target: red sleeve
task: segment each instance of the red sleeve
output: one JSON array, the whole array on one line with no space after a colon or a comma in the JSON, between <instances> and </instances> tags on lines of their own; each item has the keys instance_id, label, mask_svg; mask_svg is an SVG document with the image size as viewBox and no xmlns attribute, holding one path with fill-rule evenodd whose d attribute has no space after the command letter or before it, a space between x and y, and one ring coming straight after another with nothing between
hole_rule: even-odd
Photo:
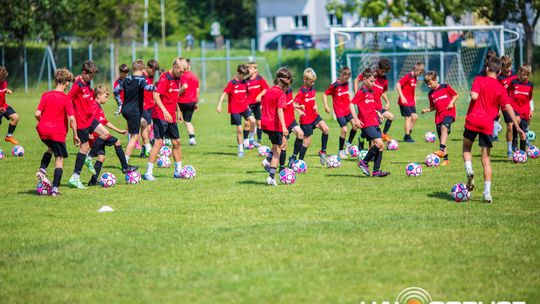
<instances>
[{"instance_id":1,"label":"red sleeve","mask_svg":"<svg viewBox=\"0 0 540 304\"><path fill-rule=\"evenodd\" d=\"M383 89L383 93L384 93L388 91L388 83L387 81Z\"/></svg>"},{"instance_id":2,"label":"red sleeve","mask_svg":"<svg viewBox=\"0 0 540 304\"><path fill-rule=\"evenodd\" d=\"M80 88L76 80L68 94L68 98L72 101L74 100L76 95L77 95L80 90Z\"/></svg>"},{"instance_id":3,"label":"red sleeve","mask_svg":"<svg viewBox=\"0 0 540 304\"><path fill-rule=\"evenodd\" d=\"M182 75L180 78L180 82L182 85L188 83L187 78L185 75Z\"/></svg>"},{"instance_id":4,"label":"red sleeve","mask_svg":"<svg viewBox=\"0 0 540 304\"><path fill-rule=\"evenodd\" d=\"M303 99L302 98L303 94L302 93L302 89L299 89L295 97L294 98L294 102L298 104L299 104L303 103Z\"/></svg>"},{"instance_id":5,"label":"red sleeve","mask_svg":"<svg viewBox=\"0 0 540 304\"><path fill-rule=\"evenodd\" d=\"M353 98L351 102L354 104L359 105L364 95L364 92L362 90L358 90L358 91Z\"/></svg>"},{"instance_id":6,"label":"red sleeve","mask_svg":"<svg viewBox=\"0 0 540 304\"><path fill-rule=\"evenodd\" d=\"M71 101L68 96L65 96L66 102L66 112L68 116L73 116L75 115L73 107L73 103Z\"/></svg>"},{"instance_id":7,"label":"red sleeve","mask_svg":"<svg viewBox=\"0 0 540 304\"><path fill-rule=\"evenodd\" d=\"M157 92L164 95L168 94L167 85L167 81L165 76L158 81L157 89L156 87L156 92Z\"/></svg>"},{"instance_id":8,"label":"red sleeve","mask_svg":"<svg viewBox=\"0 0 540 304\"><path fill-rule=\"evenodd\" d=\"M277 104L277 107L283 109L285 109L287 105L287 103L286 94L280 94Z\"/></svg>"},{"instance_id":9,"label":"red sleeve","mask_svg":"<svg viewBox=\"0 0 540 304\"><path fill-rule=\"evenodd\" d=\"M472 85L471 92L474 92L478 94L480 93L481 85L481 78L477 77L478 78L475 78Z\"/></svg>"},{"instance_id":10,"label":"red sleeve","mask_svg":"<svg viewBox=\"0 0 540 304\"><path fill-rule=\"evenodd\" d=\"M334 85L332 83L324 93L326 95L331 95L333 93L334 89Z\"/></svg>"},{"instance_id":11,"label":"red sleeve","mask_svg":"<svg viewBox=\"0 0 540 304\"><path fill-rule=\"evenodd\" d=\"M362 72L361 74L358 75L357 80L362 81L363 81L364 77L362 76L364 76Z\"/></svg>"},{"instance_id":12,"label":"red sleeve","mask_svg":"<svg viewBox=\"0 0 540 304\"><path fill-rule=\"evenodd\" d=\"M227 93L228 94L232 93L233 91L233 87L232 82L229 82L225 88L224 88L223 92Z\"/></svg>"},{"instance_id":13,"label":"red sleeve","mask_svg":"<svg viewBox=\"0 0 540 304\"><path fill-rule=\"evenodd\" d=\"M452 97L458 95L456 91L449 85L447 85L447 90L448 94Z\"/></svg>"},{"instance_id":14,"label":"red sleeve","mask_svg":"<svg viewBox=\"0 0 540 304\"><path fill-rule=\"evenodd\" d=\"M433 103L433 98L431 94L428 94L429 104L430 104L430 108L434 108L435 106L434 101Z\"/></svg>"},{"instance_id":15,"label":"red sleeve","mask_svg":"<svg viewBox=\"0 0 540 304\"><path fill-rule=\"evenodd\" d=\"M504 109L506 106L506 105L510 103L510 101L508 95L504 89L504 87L501 87L502 89L499 95L499 106Z\"/></svg>"},{"instance_id":16,"label":"red sleeve","mask_svg":"<svg viewBox=\"0 0 540 304\"><path fill-rule=\"evenodd\" d=\"M267 89L265 90L269 89L269 87L265 79L261 77L261 87L263 90Z\"/></svg>"},{"instance_id":17,"label":"red sleeve","mask_svg":"<svg viewBox=\"0 0 540 304\"><path fill-rule=\"evenodd\" d=\"M399 82L402 87L408 83L410 82L411 78L409 73L406 74L406 75L399 80Z\"/></svg>"},{"instance_id":18,"label":"red sleeve","mask_svg":"<svg viewBox=\"0 0 540 304\"><path fill-rule=\"evenodd\" d=\"M37 110L43 112L45 105L46 101L45 96L47 95L43 94L40 100L40 102L38 106Z\"/></svg>"}]
</instances>

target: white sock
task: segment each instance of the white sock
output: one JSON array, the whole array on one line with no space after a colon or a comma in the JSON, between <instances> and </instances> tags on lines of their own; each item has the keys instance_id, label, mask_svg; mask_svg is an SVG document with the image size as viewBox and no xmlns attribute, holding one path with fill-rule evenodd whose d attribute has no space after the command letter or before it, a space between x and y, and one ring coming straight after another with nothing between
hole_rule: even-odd
<instances>
[{"instance_id":1,"label":"white sock","mask_svg":"<svg viewBox=\"0 0 540 304\"><path fill-rule=\"evenodd\" d=\"M512 142L507 142L507 150L508 152L512 152Z\"/></svg>"},{"instance_id":2,"label":"white sock","mask_svg":"<svg viewBox=\"0 0 540 304\"><path fill-rule=\"evenodd\" d=\"M473 172L472 163L471 161L465 161L465 169L467 174L469 174Z\"/></svg>"},{"instance_id":3,"label":"white sock","mask_svg":"<svg viewBox=\"0 0 540 304\"><path fill-rule=\"evenodd\" d=\"M175 171L177 172L181 172L180 171L182 168L182 162L180 161L181 162L176 162L174 163L175 167Z\"/></svg>"},{"instance_id":4,"label":"white sock","mask_svg":"<svg viewBox=\"0 0 540 304\"><path fill-rule=\"evenodd\" d=\"M126 163L129 163L129 156L126 155L125 157L126 159Z\"/></svg>"},{"instance_id":5,"label":"white sock","mask_svg":"<svg viewBox=\"0 0 540 304\"><path fill-rule=\"evenodd\" d=\"M153 175L153 171L154 163L152 163L148 162L147 167L147 171L146 173L150 175Z\"/></svg>"},{"instance_id":6,"label":"white sock","mask_svg":"<svg viewBox=\"0 0 540 304\"><path fill-rule=\"evenodd\" d=\"M144 145L144 146L147 152L151 152L149 151L153 148L152 147L149 143L147 144Z\"/></svg>"},{"instance_id":7,"label":"white sock","mask_svg":"<svg viewBox=\"0 0 540 304\"><path fill-rule=\"evenodd\" d=\"M238 145L238 150L239 152L243 152L243 145L241 144Z\"/></svg>"},{"instance_id":8,"label":"white sock","mask_svg":"<svg viewBox=\"0 0 540 304\"><path fill-rule=\"evenodd\" d=\"M491 181L485 181L484 184L484 192L482 193L486 194L490 194L491 186Z\"/></svg>"},{"instance_id":9,"label":"white sock","mask_svg":"<svg viewBox=\"0 0 540 304\"><path fill-rule=\"evenodd\" d=\"M249 141L253 141L254 139L254 132L249 132L248 139Z\"/></svg>"}]
</instances>

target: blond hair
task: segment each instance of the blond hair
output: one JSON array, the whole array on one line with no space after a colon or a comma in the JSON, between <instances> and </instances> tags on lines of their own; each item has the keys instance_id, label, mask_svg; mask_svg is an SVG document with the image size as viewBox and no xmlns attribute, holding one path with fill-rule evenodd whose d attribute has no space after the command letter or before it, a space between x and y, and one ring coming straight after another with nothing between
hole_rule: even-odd
<instances>
[{"instance_id":1,"label":"blond hair","mask_svg":"<svg viewBox=\"0 0 540 304\"><path fill-rule=\"evenodd\" d=\"M306 68L303 73L303 78L306 79L315 81L317 78L317 76L313 68Z\"/></svg>"},{"instance_id":2,"label":"blond hair","mask_svg":"<svg viewBox=\"0 0 540 304\"><path fill-rule=\"evenodd\" d=\"M109 89L104 85L98 84L94 90L94 94L96 97L104 94L109 95Z\"/></svg>"},{"instance_id":3,"label":"blond hair","mask_svg":"<svg viewBox=\"0 0 540 304\"><path fill-rule=\"evenodd\" d=\"M519 68L518 73L523 74L530 75L532 71L532 69L531 65L529 65L525 64L527 65L523 65Z\"/></svg>"},{"instance_id":4,"label":"blond hair","mask_svg":"<svg viewBox=\"0 0 540 304\"><path fill-rule=\"evenodd\" d=\"M61 68L56 70L54 76L56 84L65 84L73 81L74 78L73 75L68 69L64 68Z\"/></svg>"}]
</instances>

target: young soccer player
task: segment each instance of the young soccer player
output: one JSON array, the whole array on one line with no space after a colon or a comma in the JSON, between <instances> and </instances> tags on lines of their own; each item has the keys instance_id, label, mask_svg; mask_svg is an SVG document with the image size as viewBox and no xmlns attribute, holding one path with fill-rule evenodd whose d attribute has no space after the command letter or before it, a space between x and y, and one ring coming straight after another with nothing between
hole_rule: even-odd
<instances>
[{"instance_id":1,"label":"young soccer player","mask_svg":"<svg viewBox=\"0 0 540 304\"><path fill-rule=\"evenodd\" d=\"M504 87L509 93L509 86L512 81L518 77L512 70L512 61L511 56L505 55L501 57L502 70L500 74L497 78L498 80ZM513 126L512 121L509 115L503 110L502 112L507 128L506 132L507 150L507 155L509 159L512 159L513 149ZM498 118L495 122L494 128L498 128Z\"/></svg>"},{"instance_id":2,"label":"young soccer player","mask_svg":"<svg viewBox=\"0 0 540 304\"><path fill-rule=\"evenodd\" d=\"M316 96L316 92L314 85L317 77L315 72L311 67L304 70L303 76L304 84L299 90L294 100L297 104L303 107L304 115L300 116L300 122L302 130L304 133L304 140L300 150L299 159L303 161L307 150L311 143L311 137L315 128L322 130L321 141L321 150L319 151L320 161L322 165L326 165L326 152L328 139L329 129L326 123L317 112Z\"/></svg>"},{"instance_id":3,"label":"young soccer player","mask_svg":"<svg viewBox=\"0 0 540 304\"><path fill-rule=\"evenodd\" d=\"M119 115L120 114L122 109L122 105L124 102L124 92L121 88L123 84L124 79L128 76L129 72L129 67L124 63L119 66L119 76L115 81L113 85L113 91L115 96L114 96L118 107L115 113L115 115Z\"/></svg>"},{"instance_id":4,"label":"young soccer player","mask_svg":"<svg viewBox=\"0 0 540 304\"><path fill-rule=\"evenodd\" d=\"M172 154L174 159L174 165L175 169L173 175L174 178L179 178L182 167L182 154L180 138L177 123L179 113L177 113L178 103L178 95L181 86L180 77L187 69L187 62L185 58L181 57L177 57L173 62L171 69L161 75L156 89L154 93L154 99L156 104L152 112L154 133L155 141L150 153L148 160L147 171L143 176L144 180L155 181L153 174L153 167L159 152L163 145L165 136L171 140L173 148Z\"/></svg>"},{"instance_id":5,"label":"young soccer player","mask_svg":"<svg viewBox=\"0 0 540 304\"><path fill-rule=\"evenodd\" d=\"M509 102L508 95L504 87L500 85L496 78L501 69L501 60L495 57L488 60L486 72L487 76L478 76L474 79L470 93L471 99L465 121L465 126L463 144L463 158L465 165L465 171L468 179L467 186L470 191L474 190L475 186L474 179L474 172L472 166L472 159L471 148L477 136L479 137L479 144L481 148L481 156L484 173L484 185L483 200L489 203L493 202L490 189L491 189L492 172L490 160L490 150L492 146L493 120L498 113L500 108L505 108L510 116L522 138L524 139L526 135L520 127L517 118L514 114L514 110Z\"/></svg>"},{"instance_id":6,"label":"young soccer player","mask_svg":"<svg viewBox=\"0 0 540 304\"><path fill-rule=\"evenodd\" d=\"M278 185L275 178L277 167L280 161L280 157L282 146L287 143L288 130L285 121L284 110L286 106L286 97L284 91L288 89L292 82L292 74L287 68L280 68L276 73L276 78L274 81L274 86L269 89L262 99L261 104L261 124L263 131L267 134L272 145L272 158L270 163L269 174L266 184L276 186Z\"/></svg>"},{"instance_id":7,"label":"young soccer player","mask_svg":"<svg viewBox=\"0 0 540 304\"><path fill-rule=\"evenodd\" d=\"M151 149L150 132L152 128L152 110L155 105L153 97L153 92L144 90L144 94L143 111L141 119L141 132L140 132L143 143L143 148L142 146L140 157L148 157ZM147 85L154 84L154 80L155 74L159 69L159 63L154 59L150 59L147 63L146 70L144 74L146 81Z\"/></svg>"},{"instance_id":8,"label":"young soccer player","mask_svg":"<svg viewBox=\"0 0 540 304\"><path fill-rule=\"evenodd\" d=\"M105 146L115 146L115 150L123 151L120 140L115 137L111 136L105 141L104 141L98 137L97 133L93 132L90 136L91 140L90 141L91 149L89 153L89 157L99 157L94 166L96 173L92 176L88 186L93 186L97 185L101 169L105 160ZM109 95L109 91L104 85L99 85L94 89L94 93L96 102L94 108L93 106L94 118L101 124L118 133L124 135L128 134L128 130L123 130L115 126L108 121L103 111L102 106L107 102Z\"/></svg>"},{"instance_id":9,"label":"young soccer player","mask_svg":"<svg viewBox=\"0 0 540 304\"><path fill-rule=\"evenodd\" d=\"M6 103L6 94L12 94L12 91L8 87L7 78L9 74L4 66L0 66L0 125L1 125L3 117L10 121L9 124L7 133L5 137L5 141L15 145L20 143L12 136L15 130L19 121L19 116L16 112L11 106Z\"/></svg>"},{"instance_id":10,"label":"young soccer player","mask_svg":"<svg viewBox=\"0 0 540 304\"><path fill-rule=\"evenodd\" d=\"M439 84L437 80L437 75L435 71L428 71L423 79L431 90L428 94L428 98L430 103L430 107L422 110L422 114L433 111L435 111L435 122L438 136L440 140L440 149L434 152L439 158L443 158L441 165L446 166L449 164L447 148L446 144L448 136L451 132L451 126L456 118L456 112L455 103L458 98L457 92L448 84Z\"/></svg>"},{"instance_id":11,"label":"young soccer player","mask_svg":"<svg viewBox=\"0 0 540 304\"><path fill-rule=\"evenodd\" d=\"M369 166L369 162L373 160L374 164L373 168L372 177L385 177L389 175L389 172L381 171L380 167L383 157L384 143L382 139L382 135L379 125L383 118L382 114L377 110L376 99L376 94L372 88L376 81L374 73L368 68L364 73L364 84L355 95L352 101L351 107L355 122L361 129L366 139L372 142L372 145L369 149L367 154L364 159L359 161L359 167L366 176L370 176ZM353 105L357 105L358 109L358 118L356 116Z\"/></svg>"},{"instance_id":12,"label":"young soccer player","mask_svg":"<svg viewBox=\"0 0 540 304\"><path fill-rule=\"evenodd\" d=\"M296 160L298 154L302 148L304 138L304 134L300 126L296 120L295 116L295 112L298 112L300 116L306 115L305 114L300 106L294 101L292 92L292 88L288 87L285 93L287 102L286 107L284 110L285 123L286 123L289 135L292 133L294 133L296 137L293 148L293 153L289 159L288 166L290 168L292 167L292 163ZM287 144L288 142L288 136L287 141L282 145L282 149L280 155L280 171L284 169L285 165Z\"/></svg>"},{"instance_id":13,"label":"young soccer player","mask_svg":"<svg viewBox=\"0 0 540 304\"><path fill-rule=\"evenodd\" d=\"M391 138L388 134L388 132L394 119L394 115L389 111L390 103L386 93L388 90L388 81L386 75L391 69L390 61L387 59L381 59L378 63L378 68L375 72L375 83L372 88L375 93L376 101L377 105L377 109L383 116L386 120L383 131L382 136L383 141L391 141ZM354 89L355 93L358 91L359 83L363 81L363 72L354 80ZM386 100L385 101L385 106L382 105L382 99Z\"/></svg>"},{"instance_id":14,"label":"young soccer player","mask_svg":"<svg viewBox=\"0 0 540 304\"><path fill-rule=\"evenodd\" d=\"M257 123L256 129L257 137L257 141L254 141L254 138L248 138L248 144L257 147L260 145L262 139L261 118L261 102L262 98L269 88L267 83L265 79L260 75L258 71L258 67L256 62L248 62L248 67L250 75L247 81L248 95L248 101L249 107L255 118ZM245 123L244 132L244 140L249 134L249 125Z\"/></svg>"},{"instance_id":15,"label":"young soccer player","mask_svg":"<svg viewBox=\"0 0 540 304\"><path fill-rule=\"evenodd\" d=\"M413 71L409 72L403 77L399 81L396 85L396 89L399 95L398 103L400 107L401 115L405 118L404 131L405 129L404 142L414 142L410 134L411 134L417 120L415 91L417 84L417 77L423 74L424 70L424 64L420 62L417 62L414 67Z\"/></svg>"},{"instance_id":16,"label":"young soccer player","mask_svg":"<svg viewBox=\"0 0 540 304\"><path fill-rule=\"evenodd\" d=\"M528 80L532 70L530 65L523 65L518 69L517 79L512 80L508 88L510 102L514 110L515 115L517 116L520 127L523 131L528 132L530 119L533 117L533 112L531 108L534 86L532 82ZM517 150L517 131L513 128L512 150ZM521 139L519 149L527 152L529 144L525 139Z\"/></svg>"},{"instance_id":17,"label":"young soccer player","mask_svg":"<svg viewBox=\"0 0 540 304\"><path fill-rule=\"evenodd\" d=\"M240 64L237 68L237 75L228 83L220 97L217 108L217 112L221 114L222 108L222 104L225 98L228 97L228 111L231 117L231 125L236 126L237 133L238 153L238 157L243 157L244 155L243 146L242 117L250 123L250 136L254 133L256 122L254 117L249 108L247 94L247 84L245 80L249 74L248 66L244 64Z\"/></svg>"},{"instance_id":18,"label":"young soccer player","mask_svg":"<svg viewBox=\"0 0 540 304\"><path fill-rule=\"evenodd\" d=\"M69 121L70 128L73 130L73 142L77 146L81 143L77 135L77 129L76 120L74 116L73 105L71 101L64 92L68 87L70 82L73 81L73 74L66 69L58 69L55 73L56 89L43 94L35 114L38 123L36 129L41 140L47 146L47 150L42 157L40 167L36 174L38 178L42 183L52 187L51 196L59 196L59 188L63 172L63 159L68 157L65 141L68 130L67 121ZM53 183L51 184L47 177L46 171L54 154L55 160L55 165Z\"/></svg>"},{"instance_id":19,"label":"young soccer player","mask_svg":"<svg viewBox=\"0 0 540 304\"><path fill-rule=\"evenodd\" d=\"M184 121L188 132L190 145L196 145L195 132L194 127L192 123L192 118L194 111L198 111L199 91L199 81L197 77L191 70L190 61L187 61L187 70L183 72L180 78L181 80L181 85L179 95L179 105L180 111L182 115L182 121Z\"/></svg>"},{"instance_id":20,"label":"young soccer player","mask_svg":"<svg viewBox=\"0 0 540 304\"><path fill-rule=\"evenodd\" d=\"M330 109L328 106L328 95L332 95L333 109L339 125L341 129L341 132L339 140L339 148L338 155L342 158L346 158L347 155L344 149L344 144L348 148L355 137L357 132L357 127L351 122L351 130L347 143L345 139L348 131L347 125L353 118L350 109L350 100L351 100L349 92L348 82L351 76L351 70L349 67L345 67L340 70L338 80L329 86L323 95L324 108L327 113L330 113Z\"/></svg>"}]
</instances>

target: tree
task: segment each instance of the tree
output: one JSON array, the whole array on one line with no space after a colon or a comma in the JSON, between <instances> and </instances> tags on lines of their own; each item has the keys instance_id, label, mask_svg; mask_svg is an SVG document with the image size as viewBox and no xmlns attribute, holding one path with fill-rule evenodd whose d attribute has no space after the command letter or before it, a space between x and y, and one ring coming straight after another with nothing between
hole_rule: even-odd
<instances>
[{"instance_id":1,"label":"tree","mask_svg":"<svg viewBox=\"0 0 540 304\"><path fill-rule=\"evenodd\" d=\"M37 12L36 20L39 20L39 24L43 25L41 32L44 33L44 37L52 47L56 57L59 42L61 38L61 34L68 32L71 30L73 22L73 13L75 9L72 4L72 1L68 0L38 0L36 3L36 14Z\"/></svg>"}]
</instances>

